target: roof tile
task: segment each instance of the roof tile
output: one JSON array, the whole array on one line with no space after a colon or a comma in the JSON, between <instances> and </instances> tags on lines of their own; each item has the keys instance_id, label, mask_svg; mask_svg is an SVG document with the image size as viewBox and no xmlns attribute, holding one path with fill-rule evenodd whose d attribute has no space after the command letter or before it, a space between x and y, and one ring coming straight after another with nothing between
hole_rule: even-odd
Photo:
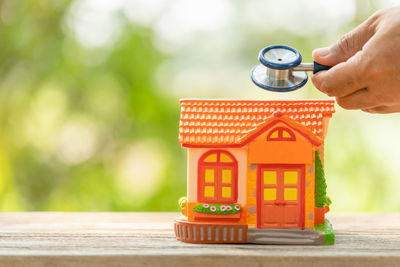
<instances>
[{"instance_id":1,"label":"roof tile","mask_svg":"<svg viewBox=\"0 0 400 267\"><path fill-rule=\"evenodd\" d=\"M283 100L279 101L259 100L232 100L210 99L181 99L181 116L179 134L179 141L184 145L200 145L204 146L229 145L240 145L241 141L251 134L254 129L277 111L281 112L285 115L309 128L312 132L322 139L323 137L323 118L332 116L335 111L333 100Z\"/></svg>"}]
</instances>

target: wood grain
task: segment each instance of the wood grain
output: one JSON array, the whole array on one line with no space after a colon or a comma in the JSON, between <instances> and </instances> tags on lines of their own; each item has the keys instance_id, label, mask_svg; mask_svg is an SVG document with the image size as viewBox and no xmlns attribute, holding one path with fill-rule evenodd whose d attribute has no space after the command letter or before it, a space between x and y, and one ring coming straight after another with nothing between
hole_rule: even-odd
<instances>
[{"instance_id":1,"label":"wood grain","mask_svg":"<svg viewBox=\"0 0 400 267\"><path fill-rule=\"evenodd\" d=\"M36 212L32 213L0 213L0 266L28 266L32 267L55 266L170 266L178 267L183 266L294 266L342 266L400 266L400 214L330 214L329 218L336 230L336 244L332 246L289 246L240 244L226 245L187 244L175 240L173 229L173 220L179 216L175 213L46 213Z\"/></svg>"}]
</instances>

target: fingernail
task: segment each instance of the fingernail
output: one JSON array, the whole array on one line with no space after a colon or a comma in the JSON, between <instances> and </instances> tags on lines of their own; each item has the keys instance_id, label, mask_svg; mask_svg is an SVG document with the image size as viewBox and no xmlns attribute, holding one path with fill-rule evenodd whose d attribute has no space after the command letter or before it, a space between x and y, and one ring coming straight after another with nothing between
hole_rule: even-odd
<instances>
[{"instance_id":1,"label":"fingernail","mask_svg":"<svg viewBox=\"0 0 400 267\"><path fill-rule=\"evenodd\" d=\"M313 51L313 55L321 57L323 57L329 54L330 52L330 51L329 47L325 47L321 48L318 48Z\"/></svg>"}]
</instances>

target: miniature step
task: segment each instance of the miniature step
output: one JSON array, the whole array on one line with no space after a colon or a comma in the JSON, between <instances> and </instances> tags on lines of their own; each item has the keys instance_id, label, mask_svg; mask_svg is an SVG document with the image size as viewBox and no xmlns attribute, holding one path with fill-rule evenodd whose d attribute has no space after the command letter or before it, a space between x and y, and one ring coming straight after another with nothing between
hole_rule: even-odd
<instances>
[{"instance_id":1,"label":"miniature step","mask_svg":"<svg viewBox=\"0 0 400 267\"><path fill-rule=\"evenodd\" d=\"M263 229L249 228L247 231L247 243L266 244L278 244L301 245L311 245L324 244L325 240L324 234L320 232L313 229L309 229L303 230L292 228L294 229Z\"/></svg>"}]
</instances>

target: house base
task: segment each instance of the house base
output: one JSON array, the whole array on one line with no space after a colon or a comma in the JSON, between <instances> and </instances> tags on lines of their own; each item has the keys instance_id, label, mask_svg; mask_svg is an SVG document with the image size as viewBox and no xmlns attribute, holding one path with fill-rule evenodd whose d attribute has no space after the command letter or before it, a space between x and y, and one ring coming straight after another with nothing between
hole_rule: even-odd
<instances>
[{"instance_id":1,"label":"house base","mask_svg":"<svg viewBox=\"0 0 400 267\"><path fill-rule=\"evenodd\" d=\"M316 225L315 229L307 229L303 230L290 228L286 229L269 229L249 228L244 224L229 224L197 223L179 219L175 221L175 234L177 239L184 242L193 243L245 243L262 244L285 245L329 245L334 243L334 233L332 226L328 220L325 220L325 224L321 225Z\"/></svg>"},{"instance_id":2,"label":"house base","mask_svg":"<svg viewBox=\"0 0 400 267\"><path fill-rule=\"evenodd\" d=\"M247 231L248 227L246 224L228 223L222 223L194 222L189 222L183 219L175 220L174 228L176 237L179 241L190 243L206 243L210 244L215 243L246 243L247 237Z\"/></svg>"}]
</instances>

